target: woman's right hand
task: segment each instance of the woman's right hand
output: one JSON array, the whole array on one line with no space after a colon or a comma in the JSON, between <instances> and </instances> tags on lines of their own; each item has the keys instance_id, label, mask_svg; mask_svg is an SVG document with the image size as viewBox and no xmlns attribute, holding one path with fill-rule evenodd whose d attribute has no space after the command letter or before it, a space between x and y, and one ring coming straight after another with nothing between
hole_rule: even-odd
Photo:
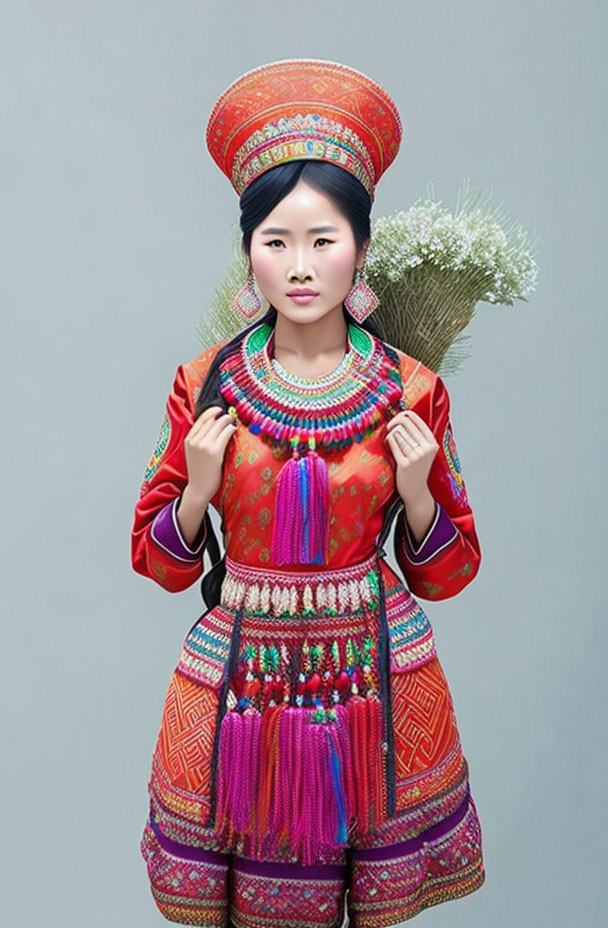
<instances>
[{"instance_id":1,"label":"woman's right hand","mask_svg":"<svg viewBox=\"0 0 608 928\"><path fill-rule=\"evenodd\" d=\"M227 445L236 431L236 421L227 413L222 413L222 406L209 406L196 420L184 440L184 444L188 475L188 485L192 493L200 498L211 500L221 486L223 460Z\"/></svg>"}]
</instances>

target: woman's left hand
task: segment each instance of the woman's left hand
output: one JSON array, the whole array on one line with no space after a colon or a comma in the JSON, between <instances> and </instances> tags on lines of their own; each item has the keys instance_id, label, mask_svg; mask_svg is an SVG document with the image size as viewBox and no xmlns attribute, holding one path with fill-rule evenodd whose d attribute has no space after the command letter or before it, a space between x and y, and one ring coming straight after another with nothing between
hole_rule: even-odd
<instances>
[{"instance_id":1,"label":"woman's left hand","mask_svg":"<svg viewBox=\"0 0 608 928\"><path fill-rule=\"evenodd\" d=\"M427 481L431 466L439 448L433 432L420 416L412 410L399 411L387 424L387 440L396 462L396 487L405 504L415 503L429 493Z\"/></svg>"}]
</instances>

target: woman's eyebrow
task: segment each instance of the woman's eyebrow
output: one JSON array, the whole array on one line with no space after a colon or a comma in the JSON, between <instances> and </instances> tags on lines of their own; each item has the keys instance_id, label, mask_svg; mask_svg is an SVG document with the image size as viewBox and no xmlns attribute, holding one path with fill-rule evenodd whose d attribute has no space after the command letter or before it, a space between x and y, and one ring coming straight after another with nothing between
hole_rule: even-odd
<instances>
[{"instance_id":1,"label":"woman's eyebrow","mask_svg":"<svg viewBox=\"0 0 608 928\"><path fill-rule=\"evenodd\" d=\"M336 227L329 225L310 228L307 232L316 234L329 232L338 233L339 229ZM261 235L270 234L288 235L292 233L287 229L276 227L269 227L261 231Z\"/></svg>"}]
</instances>

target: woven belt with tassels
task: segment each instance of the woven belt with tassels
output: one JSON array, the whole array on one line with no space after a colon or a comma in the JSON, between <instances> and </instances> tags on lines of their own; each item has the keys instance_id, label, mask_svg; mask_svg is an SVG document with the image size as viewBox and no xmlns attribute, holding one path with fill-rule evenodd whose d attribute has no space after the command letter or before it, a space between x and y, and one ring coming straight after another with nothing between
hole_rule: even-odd
<instances>
[{"instance_id":1,"label":"woven belt with tassels","mask_svg":"<svg viewBox=\"0 0 608 928\"><path fill-rule=\"evenodd\" d=\"M386 789L386 817L394 816L396 808L396 779L394 737L390 683L390 670L389 633L385 601L385 587L381 561L386 553L382 544L378 544L374 554L365 561L340 571L328 571L327 575L335 573L338 585L345 582L339 580L340 574L350 574L351 582L356 583L352 576L353 572L371 582L369 587L373 598L377 600L380 624L377 654L378 664L379 696L382 704L383 732L384 774ZM219 695L211 769L211 806L207 824L214 828L217 802L217 768L221 722L227 712L228 692L240 648L241 628L245 607L245 598L241 598L237 607L226 670ZM382 540L390 527L392 514L403 505L399 499L391 506L381 532ZM274 571L285 581L291 577L300 588L307 578L293 573ZM315 580L316 591L322 588L324 576ZM228 568L235 571L237 564L227 558ZM247 569L239 564L239 570ZM311 598L311 610L315 611ZM240 589L240 583L233 590Z\"/></svg>"}]
</instances>

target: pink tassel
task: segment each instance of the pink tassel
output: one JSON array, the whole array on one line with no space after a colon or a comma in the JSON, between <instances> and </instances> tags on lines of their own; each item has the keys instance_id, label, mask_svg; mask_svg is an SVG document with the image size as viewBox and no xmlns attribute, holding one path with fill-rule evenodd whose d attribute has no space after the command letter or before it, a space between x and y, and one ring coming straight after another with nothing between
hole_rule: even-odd
<instances>
[{"instance_id":1,"label":"pink tassel","mask_svg":"<svg viewBox=\"0 0 608 928\"><path fill-rule=\"evenodd\" d=\"M328 540L330 488L327 465L314 449L314 439L310 438L308 452L302 457L297 457L297 439L293 439L293 455L283 466L278 476L271 554L274 562L280 565L293 564L326 563L326 552Z\"/></svg>"},{"instance_id":2,"label":"pink tassel","mask_svg":"<svg viewBox=\"0 0 608 928\"><path fill-rule=\"evenodd\" d=\"M304 865L315 863L321 846L335 847L346 842L346 836L338 840L344 829L344 809L348 813L347 791L345 787L343 774L348 758L347 727L334 722L314 723L310 718L314 710L309 707L286 707L278 719L278 736L273 740L275 749L269 758L272 770L268 772L272 787L271 802L265 824L259 821L258 850L267 841L271 842L270 851L276 852L288 846L290 853L298 856ZM332 770L333 746L339 758L340 775L336 783ZM338 814L343 809L342 819Z\"/></svg>"},{"instance_id":3,"label":"pink tassel","mask_svg":"<svg viewBox=\"0 0 608 928\"><path fill-rule=\"evenodd\" d=\"M333 708L337 715L336 725L339 736L343 760L343 780L348 823L354 818L356 809L356 786L354 772L354 753L349 732L349 711L347 705L338 703Z\"/></svg>"},{"instance_id":4,"label":"pink tassel","mask_svg":"<svg viewBox=\"0 0 608 928\"><path fill-rule=\"evenodd\" d=\"M328 841L334 846L344 846L348 840L350 826L354 813L352 798L352 788L349 782L351 773L352 760L349 741L346 708L341 704L333 709L337 716L335 720L325 725L320 726L325 732L328 745L326 755L329 764L324 768L329 770L331 789L324 793L326 804L326 817L332 828L332 834Z\"/></svg>"},{"instance_id":5,"label":"pink tassel","mask_svg":"<svg viewBox=\"0 0 608 928\"><path fill-rule=\"evenodd\" d=\"M293 822L302 797L303 781L301 765L297 763L297 753L292 746L302 742L302 725L305 721L304 713L301 709L293 708L288 708L282 717L279 735L279 752L283 765L280 775L279 787L276 800L276 821L281 822L284 828L286 822Z\"/></svg>"},{"instance_id":6,"label":"pink tassel","mask_svg":"<svg viewBox=\"0 0 608 928\"><path fill-rule=\"evenodd\" d=\"M355 814L357 797L348 709L342 705L335 706L336 720L313 722L310 718L316 709L312 707L291 707L283 703L276 707L269 707L263 715L250 707L242 714L234 709L224 716L220 733L216 833L227 834L232 844L236 832L240 836L251 835L254 853L259 856L266 851L279 852L287 848L306 865L314 864L320 848L346 846L350 826Z\"/></svg>"},{"instance_id":7,"label":"pink tassel","mask_svg":"<svg viewBox=\"0 0 608 928\"><path fill-rule=\"evenodd\" d=\"M254 805L258 791L261 713L249 706L244 713L233 710L226 713L221 724L219 751L218 792L218 810L215 829L216 833L227 830L234 830L242 834L250 833L254 830L255 809Z\"/></svg>"},{"instance_id":8,"label":"pink tassel","mask_svg":"<svg viewBox=\"0 0 608 928\"><path fill-rule=\"evenodd\" d=\"M329 802L333 797L333 787L330 763L330 737L325 724L310 724L307 728L307 745L308 767L304 806L294 831L292 846L292 853L301 853L303 865L313 864L320 846L334 846L336 837L337 819L335 802Z\"/></svg>"},{"instance_id":9,"label":"pink tassel","mask_svg":"<svg viewBox=\"0 0 608 928\"><path fill-rule=\"evenodd\" d=\"M230 793L233 785L229 774L232 757L232 743L235 726L232 720L232 713L227 713L222 720L219 747L219 758L217 780L217 804L214 830L219 836L229 824Z\"/></svg>"},{"instance_id":10,"label":"pink tassel","mask_svg":"<svg viewBox=\"0 0 608 928\"><path fill-rule=\"evenodd\" d=\"M301 563L325 563L325 557L328 540L329 510L329 504L330 492L328 470L325 461L313 450L309 450L304 460L307 471L307 489L310 497L305 502L310 515L310 527L305 528L306 548L305 556L308 558Z\"/></svg>"}]
</instances>

